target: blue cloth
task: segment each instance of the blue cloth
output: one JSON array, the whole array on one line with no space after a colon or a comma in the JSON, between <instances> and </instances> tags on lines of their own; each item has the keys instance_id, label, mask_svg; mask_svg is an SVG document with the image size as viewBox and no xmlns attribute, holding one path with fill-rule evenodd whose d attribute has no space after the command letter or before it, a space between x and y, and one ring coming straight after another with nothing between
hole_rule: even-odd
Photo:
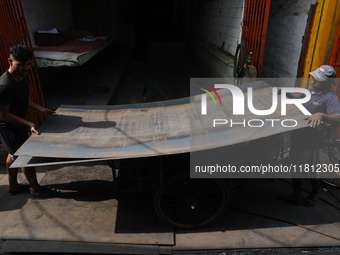
<instances>
[{"instance_id":1,"label":"blue cloth","mask_svg":"<svg viewBox=\"0 0 340 255\"><path fill-rule=\"evenodd\" d=\"M331 90L331 85L327 89L317 93L312 94L312 88L309 86L308 90L311 94L311 99L307 102L302 105L312 114L319 112L328 114L329 115L340 115L340 105L339 100L336 94ZM296 146L308 149L320 149L324 147L325 133L325 124L323 123L315 128L310 127L293 131L291 138L291 142ZM300 94L299 97L304 98L306 94Z\"/></svg>"}]
</instances>

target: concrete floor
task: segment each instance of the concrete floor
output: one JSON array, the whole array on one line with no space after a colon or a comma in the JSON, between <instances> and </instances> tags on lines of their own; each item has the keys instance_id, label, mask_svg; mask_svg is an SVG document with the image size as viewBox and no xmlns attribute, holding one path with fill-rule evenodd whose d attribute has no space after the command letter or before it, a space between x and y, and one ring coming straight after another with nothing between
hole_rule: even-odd
<instances>
[{"instance_id":1,"label":"concrete floor","mask_svg":"<svg viewBox=\"0 0 340 255\"><path fill-rule=\"evenodd\" d=\"M192 250L200 250L199 254L207 254L207 250L217 250L215 254L231 254L227 251L239 249L247 254L260 250L259 254L273 254L262 248L274 248L278 251L283 248L304 247L314 247L321 251L320 247L340 247L340 189L327 186L321 190L321 198L313 208L285 204L275 199L275 194L291 192L291 184L285 180L257 181L244 182L238 189L230 190L230 202L224 217L209 227L194 231L173 230L160 221L155 215L152 206L152 193L133 193L132 197L113 198L105 187L109 187L110 178L108 165L103 164L92 164L37 168L38 178L43 184L56 186L64 192L60 198L46 199L33 198L27 193L12 197L7 194L7 178L4 166L0 166L0 217L7 220L0 221L1 253L14 252L48 253L52 252L86 254L168 254L173 252L185 254ZM189 95L188 85L190 77L199 77L199 72L189 58L179 51L150 51L147 56L130 58L129 50L118 50L113 48L107 52L110 56L101 55L90 64L71 72L52 83L45 93L47 107L55 108L63 104L121 104L135 102L166 100ZM303 196L306 197L310 186L305 182ZM93 193L96 188L101 187L99 195ZM89 185L95 188L90 190L85 188ZM21 174L18 180L25 180ZM123 80L122 73L126 74Z\"/></svg>"},{"instance_id":2,"label":"concrete floor","mask_svg":"<svg viewBox=\"0 0 340 255\"><path fill-rule=\"evenodd\" d=\"M122 254L158 254L160 247L164 250L163 254L168 254L171 248L180 254L192 250L217 250L253 249L299 247L317 248L322 247L338 247L340 235L339 212L339 204L333 195L340 199L340 190L325 185L328 191L321 190L321 198L315 206L311 208L286 204L276 200L274 195L291 189L291 184L283 180L273 180L266 182L257 182L245 183L242 187L230 191L230 199L227 211L222 218L209 227L194 231L173 230L160 221L155 214L152 204L152 193L133 193L114 199L110 190L110 169L105 164L62 166L50 168L38 168L38 179L44 185L49 185L61 189L63 193L59 198L41 199L32 198L28 192L14 197L7 195L7 180L4 165L0 169L0 190L1 196L0 217L7 221L1 221L0 228L3 243L2 252L50 252L55 249L67 253ZM303 197L307 197L308 183L305 183ZM125 250L121 250L121 244L125 244ZM21 173L18 180L23 181Z\"/></svg>"}]
</instances>

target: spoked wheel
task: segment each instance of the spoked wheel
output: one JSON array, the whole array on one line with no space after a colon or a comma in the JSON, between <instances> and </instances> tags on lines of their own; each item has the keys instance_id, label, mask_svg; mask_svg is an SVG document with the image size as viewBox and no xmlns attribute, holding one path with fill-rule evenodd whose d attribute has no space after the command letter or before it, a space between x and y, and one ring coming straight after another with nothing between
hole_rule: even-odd
<instances>
[{"instance_id":1,"label":"spoked wheel","mask_svg":"<svg viewBox=\"0 0 340 255\"><path fill-rule=\"evenodd\" d=\"M340 187L340 169L339 171L340 164L340 141L336 140L330 140L332 141L328 141L328 145L326 148L328 156L329 159L332 164L333 165L327 164L325 165L327 165L326 170L328 171L323 172L322 170L321 175L321 179L326 183L333 186Z\"/></svg>"},{"instance_id":2,"label":"spoked wheel","mask_svg":"<svg viewBox=\"0 0 340 255\"><path fill-rule=\"evenodd\" d=\"M234 67L233 72L234 78L236 78L240 77L244 67L244 63L246 59L245 54L245 46L242 44L238 44L235 55L234 62Z\"/></svg>"},{"instance_id":3,"label":"spoked wheel","mask_svg":"<svg viewBox=\"0 0 340 255\"><path fill-rule=\"evenodd\" d=\"M215 179L190 179L189 174L185 174L172 177L161 185L156 192L154 200L155 209L159 217L166 223L171 225L176 228L183 229L201 228L210 224L223 214L226 208L229 199L227 187L223 181Z\"/></svg>"},{"instance_id":4,"label":"spoked wheel","mask_svg":"<svg viewBox=\"0 0 340 255\"><path fill-rule=\"evenodd\" d=\"M333 186L340 187L340 169L339 171L340 163L340 142L338 134L338 128L339 127L330 125L327 129L327 134L326 145L327 145L325 149L328 156L328 158L331 164L326 164L326 168L325 171L321 171L321 179L326 183Z\"/></svg>"},{"instance_id":5,"label":"spoked wheel","mask_svg":"<svg viewBox=\"0 0 340 255\"><path fill-rule=\"evenodd\" d=\"M331 140L333 141L329 141L329 143L327 147L328 156L331 162L331 163L335 164L339 164L340 162L340 141L336 140Z\"/></svg>"}]
</instances>

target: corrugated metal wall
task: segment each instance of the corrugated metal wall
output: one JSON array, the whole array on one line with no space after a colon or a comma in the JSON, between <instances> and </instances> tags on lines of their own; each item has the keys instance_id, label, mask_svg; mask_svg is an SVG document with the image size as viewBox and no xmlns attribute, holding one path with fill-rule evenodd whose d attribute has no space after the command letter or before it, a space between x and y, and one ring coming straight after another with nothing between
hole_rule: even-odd
<instances>
[{"instance_id":1,"label":"corrugated metal wall","mask_svg":"<svg viewBox=\"0 0 340 255\"><path fill-rule=\"evenodd\" d=\"M17 44L21 44L25 45L30 48L33 54L33 50L26 24L25 19L20 0L0 0L0 66L1 74L8 69L9 65L7 60L9 56L9 48L13 45ZM39 79L37 71L35 59L33 55L32 67L29 73L29 77L30 97L33 101L40 105L44 106L44 101ZM39 126L46 118L39 112L29 109L27 119L32 122Z\"/></svg>"},{"instance_id":2,"label":"corrugated metal wall","mask_svg":"<svg viewBox=\"0 0 340 255\"><path fill-rule=\"evenodd\" d=\"M245 0L243 28L242 41L245 47L246 51L246 56L248 56L251 49L254 54L254 58L253 65L257 68L258 76L259 78L261 75L265 45L267 30L269 15L271 0Z\"/></svg>"},{"instance_id":3,"label":"corrugated metal wall","mask_svg":"<svg viewBox=\"0 0 340 255\"><path fill-rule=\"evenodd\" d=\"M338 33L336 40L333 51L330 63L330 65L334 67L337 73L337 78L340 78L340 27ZM335 91L338 97L339 99L340 97L340 86L339 81L340 79L337 79L336 82L336 87Z\"/></svg>"}]
</instances>

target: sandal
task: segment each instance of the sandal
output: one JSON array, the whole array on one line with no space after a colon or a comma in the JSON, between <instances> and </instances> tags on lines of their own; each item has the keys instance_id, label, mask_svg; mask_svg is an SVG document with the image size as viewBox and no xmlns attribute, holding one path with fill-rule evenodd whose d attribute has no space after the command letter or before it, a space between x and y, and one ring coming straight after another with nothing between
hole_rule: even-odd
<instances>
[{"instance_id":1,"label":"sandal","mask_svg":"<svg viewBox=\"0 0 340 255\"><path fill-rule=\"evenodd\" d=\"M309 195L302 203L303 205L307 207L311 207L315 205L316 201L318 200L318 196L314 197L316 196Z\"/></svg>"},{"instance_id":2,"label":"sandal","mask_svg":"<svg viewBox=\"0 0 340 255\"><path fill-rule=\"evenodd\" d=\"M291 195L280 194L275 196L278 200L298 206L302 203L301 202L299 199L292 195Z\"/></svg>"},{"instance_id":3,"label":"sandal","mask_svg":"<svg viewBox=\"0 0 340 255\"><path fill-rule=\"evenodd\" d=\"M49 197L53 197L62 192L59 192L61 191L54 188L50 189L49 189L45 187L41 187L40 192L33 192L35 193L31 192L31 193L33 197L45 197L43 198Z\"/></svg>"},{"instance_id":4,"label":"sandal","mask_svg":"<svg viewBox=\"0 0 340 255\"><path fill-rule=\"evenodd\" d=\"M17 189L15 191L11 192L8 191L9 194L13 196L14 196L29 190L30 188L30 186L28 182L27 181L19 184Z\"/></svg>"}]
</instances>

